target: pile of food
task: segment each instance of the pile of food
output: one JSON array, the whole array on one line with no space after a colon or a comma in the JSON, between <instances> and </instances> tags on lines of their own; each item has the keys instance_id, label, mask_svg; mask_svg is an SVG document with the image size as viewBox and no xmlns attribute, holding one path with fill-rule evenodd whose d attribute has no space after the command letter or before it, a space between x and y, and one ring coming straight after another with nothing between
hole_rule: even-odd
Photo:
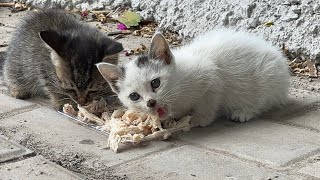
<instances>
[{"instance_id":1,"label":"pile of food","mask_svg":"<svg viewBox=\"0 0 320 180\"><path fill-rule=\"evenodd\" d=\"M105 104L101 101L94 101L90 104L82 107L78 105L78 112L69 104L65 104L63 108L63 112L74 117L82 121L85 121L93 123L100 127L100 129L109 133L108 141L107 146L108 147L116 152L118 150L120 143L126 143L139 144L140 142L158 139L166 139L174 132L183 130L184 131L189 131L191 127L190 122L191 117L187 116L177 121L170 119L161 122L158 116L151 115L131 110L117 109L111 114Z\"/></svg>"}]
</instances>

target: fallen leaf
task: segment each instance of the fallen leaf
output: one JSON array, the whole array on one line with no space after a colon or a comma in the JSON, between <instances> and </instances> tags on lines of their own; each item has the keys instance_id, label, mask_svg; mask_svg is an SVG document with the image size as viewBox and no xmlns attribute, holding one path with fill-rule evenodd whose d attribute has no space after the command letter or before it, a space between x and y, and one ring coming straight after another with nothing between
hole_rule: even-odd
<instances>
[{"instance_id":1,"label":"fallen leaf","mask_svg":"<svg viewBox=\"0 0 320 180\"><path fill-rule=\"evenodd\" d=\"M265 26L269 27L275 24L273 23L275 22L270 21L268 22L267 23L266 21Z\"/></svg>"},{"instance_id":2,"label":"fallen leaf","mask_svg":"<svg viewBox=\"0 0 320 180\"><path fill-rule=\"evenodd\" d=\"M317 68L315 62L309 61L307 60L306 62L307 68L309 72L309 76L310 78L314 78L318 77L317 72Z\"/></svg>"},{"instance_id":3,"label":"fallen leaf","mask_svg":"<svg viewBox=\"0 0 320 180\"><path fill-rule=\"evenodd\" d=\"M95 16L97 20L98 21L102 23L104 23L108 20L107 19L106 15L102 14L95 14Z\"/></svg>"},{"instance_id":4,"label":"fallen leaf","mask_svg":"<svg viewBox=\"0 0 320 180\"><path fill-rule=\"evenodd\" d=\"M135 55L139 55L147 52L148 51L147 47L143 44L140 44L140 47L133 49L125 51L125 55L128 56Z\"/></svg>"},{"instance_id":5,"label":"fallen leaf","mask_svg":"<svg viewBox=\"0 0 320 180\"><path fill-rule=\"evenodd\" d=\"M122 14L117 20L122 23L128 28L132 27L133 26L138 26L140 21L141 21L141 18L139 14L135 12L129 11L124 11Z\"/></svg>"}]
</instances>

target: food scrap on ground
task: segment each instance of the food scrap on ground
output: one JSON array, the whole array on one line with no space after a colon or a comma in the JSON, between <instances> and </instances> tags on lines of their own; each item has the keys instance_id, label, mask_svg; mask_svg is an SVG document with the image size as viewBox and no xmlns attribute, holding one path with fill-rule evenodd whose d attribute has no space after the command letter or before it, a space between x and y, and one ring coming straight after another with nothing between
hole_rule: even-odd
<instances>
[{"instance_id":1,"label":"food scrap on ground","mask_svg":"<svg viewBox=\"0 0 320 180\"><path fill-rule=\"evenodd\" d=\"M183 118L178 121L171 119L166 120L163 122L161 122L158 116L151 115L131 110L117 109L110 116L110 109L105 106L104 102L102 100L98 101L94 101L90 104L82 107L78 105L78 112L69 104L65 104L63 108L63 112L69 115L77 118L82 121L88 121L93 123L100 127L101 130L109 133L107 144L109 148L116 152L118 150L120 143L125 143L138 144L143 141L146 141L158 139L167 139L171 134L171 133L183 130L184 131L189 131L191 127L190 122L191 116L187 116Z\"/></svg>"}]
</instances>

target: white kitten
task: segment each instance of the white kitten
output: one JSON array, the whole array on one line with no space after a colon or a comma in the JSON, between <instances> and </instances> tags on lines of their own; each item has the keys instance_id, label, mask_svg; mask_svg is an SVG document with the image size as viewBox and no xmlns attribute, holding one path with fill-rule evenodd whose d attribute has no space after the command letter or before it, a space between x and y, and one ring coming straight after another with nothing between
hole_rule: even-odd
<instances>
[{"instance_id":1,"label":"white kitten","mask_svg":"<svg viewBox=\"0 0 320 180\"><path fill-rule=\"evenodd\" d=\"M259 38L244 32L238 32L227 29L211 31L193 40L189 45L170 51L169 46L161 34L157 34L153 37L151 47L148 56L141 56L125 64L121 67L106 63L97 64L98 69L111 86L113 91L117 93L120 100L128 108L149 113L157 114L162 118L173 117L180 118L189 114L193 117L192 122L201 126L206 126L213 122L216 115L222 113L236 121L245 122L274 106L278 106L286 102L289 83L289 72L287 67L286 60L278 50L270 44Z\"/></svg>"}]
</instances>

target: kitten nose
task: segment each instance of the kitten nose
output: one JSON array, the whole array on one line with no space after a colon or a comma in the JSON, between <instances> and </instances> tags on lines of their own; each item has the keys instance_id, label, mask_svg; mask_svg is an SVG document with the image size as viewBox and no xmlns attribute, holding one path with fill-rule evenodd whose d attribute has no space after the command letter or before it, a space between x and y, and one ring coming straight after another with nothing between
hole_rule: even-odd
<instances>
[{"instance_id":1,"label":"kitten nose","mask_svg":"<svg viewBox=\"0 0 320 180\"><path fill-rule=\"evenodd\" d=\"M147 106L150 107L155 107L156 103L156 100L152 99L150 99L149 101L148 99Z\"/></svg>"},{"instance_id":2,"label":"kitten nose","mask_svg":"<svg viewBox=\"0 0 320 180\"><path fill-rule=\"evenodd\" d=\"M78 97L78 102L81 106L85 105L86 101L86 99L82 97Z\"/></svg>"}]
</instances>

